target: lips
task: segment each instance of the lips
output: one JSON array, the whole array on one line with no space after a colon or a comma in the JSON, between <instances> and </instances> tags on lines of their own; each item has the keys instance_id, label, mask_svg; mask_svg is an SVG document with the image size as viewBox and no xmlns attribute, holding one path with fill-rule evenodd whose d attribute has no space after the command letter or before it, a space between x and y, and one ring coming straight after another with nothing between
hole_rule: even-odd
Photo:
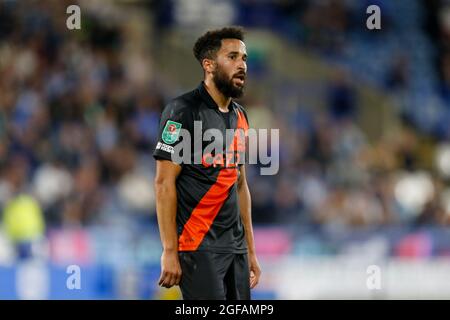
<instances>
[{"instance_id":1,"label":"lips","mask_svg":"<svg viewBox=\"0 0 450 320\"><path fill-rule=\"evenodd\" d=\"M245 81L246 75L242 73L241 74L237 74L232 78L237 80L239 84L243 85Z\"/></svg>"},{"instance_id":2,"label":"lips","mask_svg":"<svg viewBox=\"0 0 450 320\"><path fill-rule=\"evenodd\" d=\"M244 80L240 78L236 78L238 77L234 78L239 85L243 85L244 84Z\"/></svg>"}]
</instances>

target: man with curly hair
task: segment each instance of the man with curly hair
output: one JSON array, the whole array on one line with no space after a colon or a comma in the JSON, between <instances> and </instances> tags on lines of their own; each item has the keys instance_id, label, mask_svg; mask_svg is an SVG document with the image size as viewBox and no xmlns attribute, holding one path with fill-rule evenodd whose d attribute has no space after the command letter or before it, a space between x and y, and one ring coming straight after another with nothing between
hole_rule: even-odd
<instances>
[{"instance_id":1,"label":"man with curly hair","mask_svg":"<svg viewBox=\"0 0 450 320\"><path fill-rule=\"evenodd\" d=\"M193 49L194 55L204 70L204 79L197 88L174 99L165 108L161 116L159 139L153 154L156 160L156 171L155 184L157 216L163 249L159 285L168 288L179 284L184 299L251 299L250 290L257 285L261 272L255 251L251 214L251 198L246 179L245 165L237 159L245 152L245 132L243 142L239 135L235 135L230 146L226 146L223 154L203 154L201 163L186 161L179 163L173 161L174 149L181 141L180 132L183 128L194 137L194 121L201 121L202 131L209 129L218 129L225 135L228 129L248 131L248 119L244 108L232 99L242 97L247 73L247 53L242 29L237 27L227 27L217 30L208 31L197 40Z\"/></svg>"}]
</instances>

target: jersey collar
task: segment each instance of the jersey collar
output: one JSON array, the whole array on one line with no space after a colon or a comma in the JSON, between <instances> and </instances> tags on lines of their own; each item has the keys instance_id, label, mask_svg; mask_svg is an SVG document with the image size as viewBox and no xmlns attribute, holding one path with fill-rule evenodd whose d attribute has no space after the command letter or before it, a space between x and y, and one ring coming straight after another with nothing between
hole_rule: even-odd
<instances>
[{"instance_id":1,"label":"jersey collar","mask_svg":"<svg viewBox=\"0 0 450 320\"><path fill-rule=\"evenodd\" d=\"M216 103L212 97L210 95L206 89L205 85L203 80L198 87L197 89L201 97L209 108L218 109L218 107ZM233 110L235 107L235 105L233 100L231 100L229 108L231 112L230 105Z\"/></svg>"}]
</instances>

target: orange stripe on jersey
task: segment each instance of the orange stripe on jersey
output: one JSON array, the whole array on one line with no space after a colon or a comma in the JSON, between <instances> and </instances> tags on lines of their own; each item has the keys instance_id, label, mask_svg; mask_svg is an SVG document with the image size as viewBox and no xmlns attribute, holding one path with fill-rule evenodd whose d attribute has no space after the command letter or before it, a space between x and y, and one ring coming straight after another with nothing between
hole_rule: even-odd
<instances>
[{"instance_id":1,"label":"orange stripe on jersey","mask_svg":"<svg viewBox=\"0 0 450 320\"><path fill-rule=\"evenodd\" d=\"M179 251L192 251L197 250L206 234L209 230L214 220L228 196L229 190L237 181L237 168L224 168L220 170L217 180L203 197L194 209L184 227L179 239L178 246ZM244 115L241 111L237 111L237 129L244 129L244 138L239 134L239 130L235 133L233 141L228 150L243 150L240 148L245 148L245 136L247 136L248 124Z\"/></svg>"},{"instance_id":2,"label":"orange stripe on jersey","mask_svg":"<svg viewBox=\"0 0 450 320\"><path fill-rule=\"evenodd\" d=\"M234 138L232 144L229 146L228 151L245 151L245 140L248 134L248 129L249 127L244 114L240 111L238 111L237 114L237 126L236 131L234 134Z\"/></svg>"},{"instance_id":3,"label":"orange stripe on jersey","mask_svg":"<svg viewBox=\"0 0 450 320\"><path fill-rule=\"evenodd\" d=\"M192 251L197 249L208 231L226 199L228 195L229 190L237 180L237 170L233 168L231 169L222 169L219 174L216 182L202 198L192 213L185 225L182 233L179 239L179 251Z\"/></svg>"},{"instance_id":4,"label":"orange stripe on jersey","mask_svg":"<svg viewBox=\"0 0 450 320\"><path fill-rule=\"evenodd\" d=\"M246 134L249 127L249 126L246 119L244 113L240 111L238 111L237 116L238 114L237 124L237 128L240 129L244 129L245 133L246 131Z\"/></svg>"}]
</instances>

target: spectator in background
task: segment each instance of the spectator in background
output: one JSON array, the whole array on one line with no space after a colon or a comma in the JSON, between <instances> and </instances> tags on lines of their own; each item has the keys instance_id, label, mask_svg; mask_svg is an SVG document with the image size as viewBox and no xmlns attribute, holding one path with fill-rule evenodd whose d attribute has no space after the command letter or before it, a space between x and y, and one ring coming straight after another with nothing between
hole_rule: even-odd
<instances>
[{"instance_id":1,"label":"spectator in background","mask_svg":"<svg viewBox=\"0 0 450 320\"><path fill-rule=\"evenodd\" d=\"M334 74L330 85L328 90L329 100L329 109L330 113L335 120L339 120L343 118L348 118L355 119L356 113L356 93L349 79L349 75L343 70L337 70Z\"/></svg>"},{"instance_id":2,"label":"spectator in background","mask_svg":"<svg viewBox=\"0 0 450 320\"><path fill-rule=\"evenodd\" d=\"M35 253L33 250L33 246L43 239L45 230L45 222L40 205L39 204L34 197L24 194L15 195L10 201L8 201L3 211L3 227L5 230L6 234L12 241L16 249L16 253L19 259L26 259L32 257Z\"/></svg>"}]
</instances>

